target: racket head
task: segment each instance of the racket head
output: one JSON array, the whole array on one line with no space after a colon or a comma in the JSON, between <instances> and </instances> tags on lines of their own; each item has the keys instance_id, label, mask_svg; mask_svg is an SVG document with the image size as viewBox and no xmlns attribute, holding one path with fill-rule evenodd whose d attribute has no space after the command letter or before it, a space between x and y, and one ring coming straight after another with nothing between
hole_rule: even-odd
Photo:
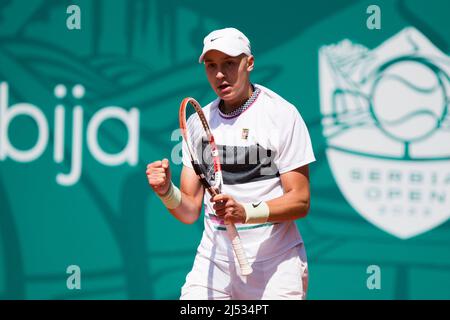
<instances>
[{"instance_id":1,"label":"racket head","mask_svg":"<svg viewBox=\"0 0 450 320\"><path fill-rule=\"evenodd\" d=\"M219 152L213 135L210 129L209 124L200 104L193 97L187 97L180 103L179 117L180 127L191 161L192 166L204 187L212 196L220 193L222 184L223 183Z\"/></svg>"},{"instance_id":2,"label":"racket head","mask_svg":"<svg viewBox=\"0 0 450 320\"><path fill-rule=\"evenodd\" d=\"M211 131L206 117L199 103L194 98L188 97L181 102L179 113L179 120L184 142L187 148L191 161L193 167L202 184L212 197L221 192L222 180L222 176L219 151L216 145L214 137ZM232 224L226 224L226 229L232 244L233 249L240 266L241 274L245 276L252 273L252 268L249 264L240 240L236 227Z\"/></svg>"}]
</instances>

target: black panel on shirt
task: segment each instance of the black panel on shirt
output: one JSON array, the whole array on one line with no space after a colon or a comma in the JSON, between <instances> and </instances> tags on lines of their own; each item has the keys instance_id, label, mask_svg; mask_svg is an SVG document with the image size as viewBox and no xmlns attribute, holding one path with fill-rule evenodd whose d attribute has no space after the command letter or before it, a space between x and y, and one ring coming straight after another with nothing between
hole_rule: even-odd
<instances>
[{"instance_id":1,"label":"black panel on shirt","mask_svg":"<svg viewBox=\"0 0 450 320\"><path fill-rule=\"evenodd\" d=\"M281 176L280 175L274 161L275 152L269 149L265 149L261 145L257 144L256 145L246 146L237 146L217 145L219 153L222 168L223 184L230 185L241 184L270 179Z\"/></svg>"}]
</instances>

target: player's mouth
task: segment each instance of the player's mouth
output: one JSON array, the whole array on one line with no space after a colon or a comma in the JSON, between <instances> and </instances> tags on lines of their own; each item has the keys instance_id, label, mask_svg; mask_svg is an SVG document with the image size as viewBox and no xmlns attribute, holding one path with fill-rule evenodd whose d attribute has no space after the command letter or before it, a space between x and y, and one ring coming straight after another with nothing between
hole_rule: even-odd
<instances>
[{"instance_id":1,"label":"player's mouth","mask_svg":"<svg viewBox=\"0 0 450 320\"><path fill-rule=\"evenodd\" d=\"M226 84L222 84L218 86L218 89L220 93L225 94L230 92L232 87L229 84L225 83Z\"/></svg>"}]
</instances>

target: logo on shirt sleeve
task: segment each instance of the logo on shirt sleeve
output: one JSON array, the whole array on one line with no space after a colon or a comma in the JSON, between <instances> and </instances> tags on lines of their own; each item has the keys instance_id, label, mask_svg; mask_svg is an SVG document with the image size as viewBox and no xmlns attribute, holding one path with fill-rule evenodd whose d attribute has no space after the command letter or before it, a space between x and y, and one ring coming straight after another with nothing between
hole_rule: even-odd
<instances>
[{"instance_id":1,"label":"logo on shirt sleeve","mask_svg":"<svg viewBox=\"0 0 450 320\"><path fill-rule=\"evenodd\" d=\"M248 138L249 133L249 129L245 128L243 128L242 131L241 137L243 140L247 140Z\"/></svg>"}]
</instances>

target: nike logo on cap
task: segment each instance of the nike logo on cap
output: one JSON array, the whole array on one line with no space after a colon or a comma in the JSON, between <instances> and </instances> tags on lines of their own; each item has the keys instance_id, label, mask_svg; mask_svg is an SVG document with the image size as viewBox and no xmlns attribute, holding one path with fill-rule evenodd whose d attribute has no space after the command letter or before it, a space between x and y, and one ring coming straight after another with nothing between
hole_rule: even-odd
<instances>
[{"instance_id":1,"label":"nike logo on cap","mask_svg":"<svg viewBox=\"0 0 450 320\"><path fill-rule=\"evenodd\" d=\"M223 38L221 37L217 37L210 40L212 42L220 38Z\"/></svg>"}]
</instances>

